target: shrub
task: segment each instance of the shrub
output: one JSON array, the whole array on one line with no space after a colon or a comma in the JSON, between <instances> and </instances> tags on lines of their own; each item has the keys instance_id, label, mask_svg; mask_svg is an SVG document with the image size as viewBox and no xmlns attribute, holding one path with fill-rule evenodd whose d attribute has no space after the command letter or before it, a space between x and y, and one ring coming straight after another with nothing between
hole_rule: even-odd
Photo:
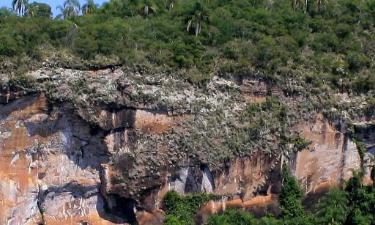
<instances>
[{"instance_id":1,"label":"shrub","mask_svg":"<svg viewBox=\"0 0 375 225\"><path fill-rule=\"evenodd\" d=\"M291 173L289 169L285 164L282 170L282 187L280 195L280 200L279 198L282 215L285 218L289 218L300 217L304 215L304 212L301 199L303 195L303 193L299 186L299 185L296 179Z\"/></svg>"},{"instance_id":2,"label":"shrub","mask_svg":"<svg viewBox=\"0 0 375 225\"><path fill-rule=\"evenodd\" d=\"M368 57L362 53L350 52L347 56L347 60L349 65L349 69L352 71L358 71L364 68L366 68L370 66L370 61Z\"/></svg>"},{"instance_id":3,"label":"shrub","mask_svg":"<svg viewBox=\"0 0 375 225\"><path fill-rule=\"evenodd\" d=\"M256 224L256 219L250 214L242 211L236 210L228 210L223 213L224 214L219 215L215 215L209 218L207 225L249 225Z\"/></svg>"},{"instance_id":4,"label":"shrub","mask_svg":"<svg viewBox=\"0 0 375 225\"><path fill-rule=\"evenodd\" d=\"M321 198L316 206L315 205L316 210L315 214L316 220L316 224L322 225L331 224L344 224L345 221L349 212L349 201L347 193L344 191L336 189L333 189Z\"/></svg>"},{"instance_id":5,"label":"shrub","mask_svg":"<svg viewBox=\"0 0 375 225\"><path fill-rule=\"evenodd\" d=\"M314 38L312 43L312 47L314 50L323 52L336 51L339 44L339 41L336 35L332 33L318 33L320 34L316 34Z\"/></svg>"},{"instance_id":6,"label":"shrub","mask_svg":"<svg viewBox=\"0 0 375 225\"><path fill-rule=\"evenodd\" d=\"M0 34L0 55L9 56L13 56L21 54L23 51L22 47L20 46L16 37L12 37L8 35Z\"/></svg>"},{"instance_id":7,"label":"shrub","mask_svg":"<svg viewBox=\"0 0 375 225\"><path fill-rule=\"evenodd\" d=\"M263 38L256 44L256 49L254 54L255 58L255 64L259 67L266 69L275 70L277 66L281 65L281 64L285 63L286 59L285 54L282 53L284 53L280 47L272 37L268 36Z\"/></svg>"},{"instance_id":8,"label":"shrub","mask_svg":"<svg viewBox=\"0 0 375 225\"><path fill-rule=\"evenodd\" d=\"M335 29L335 32L338 37L343 38L348 37L352 30L352 27L350 25L342 23L341 23L337 25Z\"/></svg>"},{"instance_id":9,"label":"shrub","mask_svg":"<svg viewBox=\"0 0 375 225\"><path fill-rule=\"evenodd\" d=\"M184 196L180 196L176 191L170 191L165 195L163 202L167 216L166 219L167 224L174 224L195 225L194 216L198 209L204 204L214 197L204 193L191 194Z\"/></svg>"}]
</instances>

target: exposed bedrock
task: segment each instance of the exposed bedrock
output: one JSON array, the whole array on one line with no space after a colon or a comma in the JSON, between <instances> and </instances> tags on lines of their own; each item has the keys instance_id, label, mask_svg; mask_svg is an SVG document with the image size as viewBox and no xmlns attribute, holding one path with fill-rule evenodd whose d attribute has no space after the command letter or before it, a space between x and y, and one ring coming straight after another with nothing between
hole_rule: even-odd
<instances>
[{"instance_id":1,"label":"exposed bedrock","mask_svg":"<svg viewBox=\"0 0 375 225\"><path fill-rule=\"evenodd\" d=\"M356 145L346 132L345 124L339 124L337 125L343 129L341 131L336 129L334 124L331 123L321 115L318 115L314 123L306 123L300 124L297 128L303 137L311 142L310 146L306 149L297 153L293 163L294 171L295 176L298 178L302 186L307 194L312 194L321 192L333 187L338 187L342 185L344 180L348 180L352 175L353 172L361 169L361 159Z\"/></svg>"},{"instance_id":2,"label":"exposed bedrock","mask_svg":"<svg viewBox=\"0 0 375 225\"><path fill-rule=\"evenodd\" d=\"M180 124L189 119L192 115L171 115L166 112L124 107L111 110L97 106L81 108L67 103L49 103L43 94L16 98L0 106L0 200L0 224L16 225L21 224L94 224L98 225L135 223L144 224L162 224L164 215L161 210L163 195L172 189L182 194L197 192L205 192L220 196L221 200L210 202L199 211L197 221L203 221L210 215L232 207L248 209L260 213L277 213L277 200L280 187L279 171L283 161L288 158L265 153L259 149L246 157L238 157L223 163L221 167L211 168L208 164L190 159L187 154L179 149L174 135L190 131L182 130ZM295 128L303 137L312 142L308 148L290 157L291 167L307 194L315 194L340 185L352 176L353 171L364 168L366 183L372 183L371 170L373 166L374 126L367 122L356 124L353 129L357 139L363 142L368 151L362 160L352 135L348 133L344 123L332 123L318 114L314 120L298 124Z\"/></svg>"},{"instance_id":3,"label":"exposed bedrock","mask_svg":"<svg viewBox=\"0 0 375 225\"><path fill-rule=\"evenodd\" d=\"M78 224L85 221L91 224L110 224L117 219L106 213L104 200L100 192L100 179L99 175L101 164L108 162L109 156L103 141L104 133L99 130L91 128L88 124L77 116L68 105L57 107L50 107L44 95L24 97L0 107L0 157L1 161L0 168L0 224Z\"/></svg>"}]
</instances>

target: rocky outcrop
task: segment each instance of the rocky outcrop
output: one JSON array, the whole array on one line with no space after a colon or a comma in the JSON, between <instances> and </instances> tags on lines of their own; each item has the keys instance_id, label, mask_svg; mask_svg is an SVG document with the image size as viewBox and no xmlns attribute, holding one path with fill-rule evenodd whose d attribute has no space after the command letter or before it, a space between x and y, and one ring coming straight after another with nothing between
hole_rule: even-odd
<instances>
[{"instance_id":1,"label":"rocky outcrop","mask_svg":"<svg viewBox=\"0 0 375 225\"><path fill-rule=\"evenodd\" d=\"M306 149L297 153L294 163L294 173L301 183L306 193L315 193L325 191L330 188L341 186L344 180L348 180L354 171L358 171L361 167L361 160L356 146L346 132L345 128L341 131L336 129L334 125L327 120L322 115L318 115L314 123L304 123L299 125L297 129L299 130L304 138L311 141L311 145Z\"/></svg>"},{"instance_id":2,"label":"rocky outcrop","mask_svg":"<svg viewBox=\"0 0 375 225\"><path fill-rule=\"evenodd\" d=\"M1 195L0 214L0 223L13 225L24 224L60 224L65 222L73 224L86 222L94 224L111 224L112 217L105 212L105 204L100 191L100 179L99 174L102 163L108 162L109 156L104 145L102 132L96 132L90 126L77 116L68 105L50 109L46 98L42 95L22 98L0 108L0 158L2 162L0 166L0 191Z\"/></svg>"},{"instance_id":3,"label":"rocky outcrop","mask_svg":"<svg viewBox=\"0 0 375 225\"><path fill-rule=\"evenodd\" d=\"M366 122L354 123L353 125L355 137L363 144L362 161L362 167L364 174L364 178L363 180L364 184L371 185L374 183L375 171L374 169L375 165L375 121L364 121Z\"/></svg>"},{"instance_id":4,"label":"rocky outcrop","mask_svg":"<svg viewBox=\"0 0 375 225\"><path fill-rule=\"evenodd\" d=\"M280 169L286 159L290 159L294 173L308 193L316 193L337 186L352 176L352 172L363 167L366 174L367 183L371 183L372 158L368 153L362 160L353 138L344 122L335 124L319 114L315 119L302 122L292 113L304 104L302 97L290 99L283 95L282 90L261 80L244 80L238 85L234 82L216 77L203 90L166 74L142 74L119 69L98 71L81 71L59 68L43 68L29 74L37 83L38 95L28 91L18 94L7 86L0 93L0 183L0 224L16 225L21 224L136 224L163 224L162 198L171 189L183 194L195 192L206 192L217 196L220 200L210 202L200 210L198 219L203 222L208 215L233 207L245 208L260 213L277 213L277 201L280 188ZM357 124L354 131L371 153L374 143L371 126ZM310 146L294 155L289 154L296 149L295 137L299 134L311 142ZM285 103L267 99L269 93L282 99Z\"/></svg>"}]
</instances>

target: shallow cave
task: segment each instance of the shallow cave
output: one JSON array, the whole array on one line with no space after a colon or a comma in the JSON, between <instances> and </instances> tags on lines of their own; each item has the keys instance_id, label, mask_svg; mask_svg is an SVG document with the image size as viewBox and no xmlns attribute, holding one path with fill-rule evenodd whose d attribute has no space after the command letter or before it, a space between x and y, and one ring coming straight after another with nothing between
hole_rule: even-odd
<instances>
[{"instance_id":1,"label":"shallow cave","mask_svg":"<svg viewBox=\"0 0 375 225\"><path fill-rule=\"evenodd\" d=\"M128 223L136 225L137 223L136 217L134 209L136 208L136 201L130 198L125 198L120 196L120 195L115 194L111 194L107 196L107 203L106 201L105 207L106 213L107 213L113 218L110 218L111 221L117 223Z\"/></svg>"}]
</instances>

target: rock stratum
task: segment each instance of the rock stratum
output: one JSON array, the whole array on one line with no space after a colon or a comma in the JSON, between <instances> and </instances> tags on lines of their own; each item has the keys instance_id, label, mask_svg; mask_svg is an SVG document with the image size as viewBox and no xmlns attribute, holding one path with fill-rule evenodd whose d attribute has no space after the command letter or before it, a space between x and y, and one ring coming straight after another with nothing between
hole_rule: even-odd
<instances>
[{"instance_id":1,"label":"rock stratum","mask_svg":"<svg viewBox=\"0 0 375 225\"><path fill-rule=\"evenodd\" d=\"M292 95L284 88L304 89L298 82L283 86L254 77L233 80L215 77L203 87L196 87L178 78L178 74L123 68L89 71L50 67L45 67L26 74L28 83L33 85L12 84L10 75L2 74L0 99L0 224L14 225L39 224L87 224L96 225L119 224L162 224L164 216L162 205L163 196L172 189L182 194L197 192L210 192L222 200L211 200L197 214L197 223L201 223L210 215L229 208L244 208L263 214L270 212L277 213L277 200L280 189L280 168L289 165L308 196L319 194L333 187L340 187L355 171L364 170L364 183L372 184L371 172L374 165L375 137L375 112L368 110L367 97L340 93L310 96L301 91ZM358 150L359 141L367 150L363 155Z\"/></svg>"}]
</instances>

